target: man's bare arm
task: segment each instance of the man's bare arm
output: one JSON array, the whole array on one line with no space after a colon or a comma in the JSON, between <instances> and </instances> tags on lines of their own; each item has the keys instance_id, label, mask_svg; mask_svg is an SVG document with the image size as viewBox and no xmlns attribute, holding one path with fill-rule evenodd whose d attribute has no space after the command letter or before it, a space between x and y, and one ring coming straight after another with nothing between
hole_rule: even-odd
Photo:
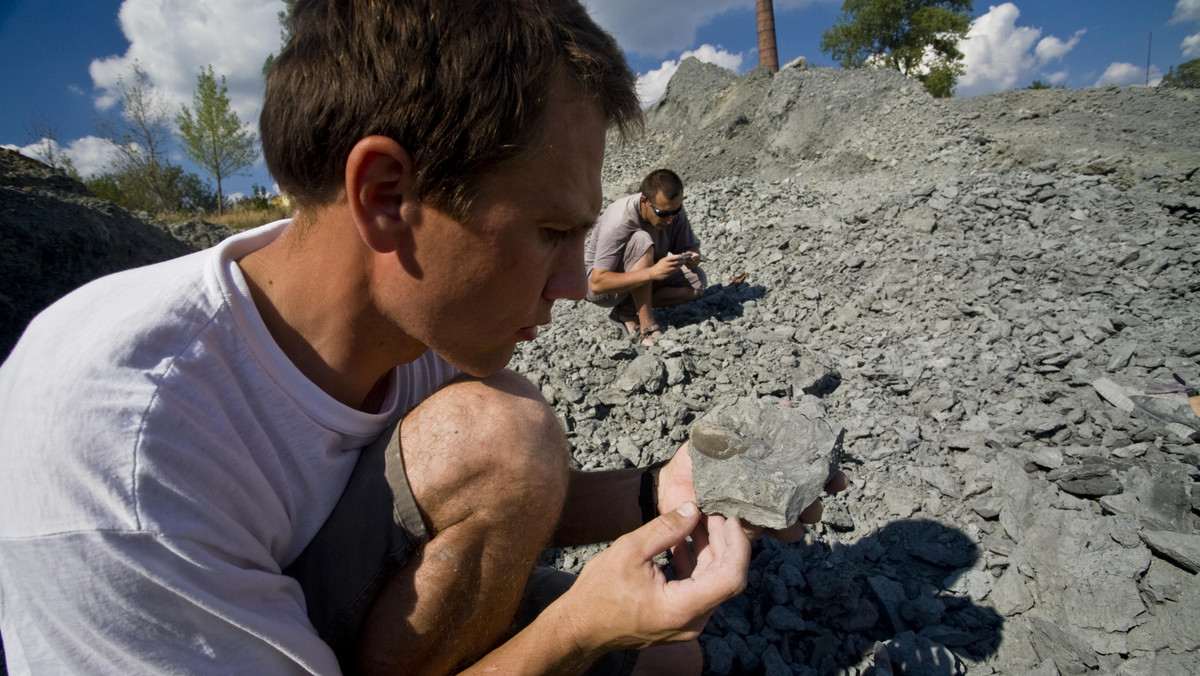
<instances>
[{"instance_id":1,"label":"man's bare arm","mask_svg":"<svg viewBox=\"0 0 1200 676\"><path fill-rule=\"evenodd\" d=\"M745 588L751 546L738 521L717 516L703 517L690 501L614 542L612 546L587 564L575 584L520 633L482 658L464 674L519 674L580 673L599 656L616 649L635 648L696 639L716 607ZM679 579L668 581L652 558L669 548L674 552ZM691 534L693 547L684 539Z\"/></svg>"},{"instance_id":2,"label":"man's bare arm","mask_svg":"<svg viewBox=\"0 0 1200 676\"><path fill-rule=\"evenodd\" d=\"M674 255L668 255L650 266L636 269L625 272L618 272L597 268L593 268L589 277L591 291L598 294L617 293L623 293L652 282L665 279L682 266L682 258Z\"/></svg>"}]
</instances>

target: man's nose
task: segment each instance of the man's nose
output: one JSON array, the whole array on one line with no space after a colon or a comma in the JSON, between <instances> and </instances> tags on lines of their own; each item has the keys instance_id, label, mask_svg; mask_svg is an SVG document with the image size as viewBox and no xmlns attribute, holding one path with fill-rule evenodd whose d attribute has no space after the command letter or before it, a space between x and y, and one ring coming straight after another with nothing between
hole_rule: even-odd
<instances>
[{"instance_id":1,"label":"man's nose","mask_svg":"<svg viewBox=\"0 0 1200 676\"><path fill-rule=\"evenodd\" d=\"M583 247L571 247L570 252L564 252L559 258L558 266L550 273L543 296L550 300L564 299L577 301L585 298L587 290L587 277L584 264Z\"/></svg>"}]
</instances>

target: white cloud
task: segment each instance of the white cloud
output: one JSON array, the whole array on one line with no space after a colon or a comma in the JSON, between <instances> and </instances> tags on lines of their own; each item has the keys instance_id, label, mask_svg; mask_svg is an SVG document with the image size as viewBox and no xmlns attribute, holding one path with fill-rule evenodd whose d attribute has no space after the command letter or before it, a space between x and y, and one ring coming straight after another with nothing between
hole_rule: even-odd
<instances>
[{"instance_id":1,"label":"white cloud","mask_svg":"<svg viewBox=\"0 0 1200 676\"><path fill-rule=\"evenodd\" d=\"M1035 54L1039 63L1044 64L1054 60L1060 60L1078 44L1082 36L1086 33L1086 29L1080 29L1066 42L1054 36L1049 36L1039 41L1035 49Z\"/></svg>"},{"instance_id":2,"label":"white cloud","mask_svg":"<svg viewBox=\"0 0 1200 676\"><path fill-rule=\"evenodd\" d=\"M1060 60L1078 44L1085 32L1080 29L1067 41L1054 36L1042 37L1042 29L1016 25L1020 12L1015 4L1010 2L990 7L987 13L979 17L972 23L965 40L959 44L964 56L965 73L959 80L957 92L960 96L971 96L1009 89L1024 84L1034 79L1039 70L1053 61ZM1060 82L1066 79L1065 70L1054 73Z\"/></svg>"},{"instance_id":3,"label":"white cloud","mask_svg":"<svg viewBox=\"0 0 1200 676\"><path fill-rule=\"evenodd\" d=\"M1200 21L1200 0L1178 0L1173 13L1170 23L1183 23L1193 21Z\"/></svg>"},{"instance_id":4,"label":"white cloud","mask_svg":"<svg viewBox=\"0 0 1200 676\"><path fill-rule=\"evenodd\" d=\"M105 170L110 163L116 151L113 145L104 139L94 136L89 136L72 141L64 151L70 159L81 176L87 177Z\"/></svg>"},{"instance_id":5,"label":"white cloud","mask_svg":"<svg viewBox=\"0 0 1200 676\"><path fill-rule=\"evenodd\" d=\"M1123 86L1147 84L1147 71L1145 67L1123 62L1115 62L1110 64L1093 86L1100 87L1111 85ZM1149 86L1157 86L1161 80L1162 74L1157 67L1151 66L1149 70Z\"/></svg>"},{"instance_id":6,"label":"white cloud","mask_svg":"<svg viewBox=\"0 0 1200 676\"><path fill-rule=\"evenodd\" d=\"M1059 85L1064 83L1068 77L1068 72L1064 70L1048 74L1046 77L1047 82L1052 85Z\"/></svg>"},{"instance_id":7,"label":"white cloud","mask_svg":"<svg viewBox=\"0 0 1200 676\"><path fill-rule=\"evenodd\" d=\"M284 6L282 0L207 0L201 3L190 0L124 0L119 13L119 22L130 45L125 53L93 61L89 70L98 93L95 103L102 110L113 105L117 78L129 79L130 70L135 62L146 72L154 89L164 97L174 111L182 104L190 105L198 73L203 66L212 65L216 75L225 75L231 106L243 121L256 124L263 93L262 65L267 55L279 49L279 28L277 14Z\"/></svg>"},{"instance_id":8,"label":"white cloud","mask_svg":"<svg viewBox=\"0 0 1200 676\"><path fill-rule=\"evenodd\" d=\"M672 60L664 61L659 69L652 70L638 78L637 85L638 94L643 106L648 106L662 96L671 78L677 70L682 60L693 56L703 62L712 63L736 72L740 70L744 58L742 53L732 54L720 48L705 44L696 49L683 52L678 60Z\"/></svg>"},{"instance_id":9,"label":"white cloud","mask_svg":"<svg viewBox=\"0 0 1200 676\"><path fill-rule=\"evenodd\" d=\"M104 170L108 165L115 151L111 143L94 136L89 136L72 141L66 148L51 139L44 138L37 142L21 147L9 143L2 147L15 150L28 157L42 161L48 143L55 154L65 154L82 177L87 177Z\"/></svg>"},{"instance_id":10,"label":"white cloud","mask_svg":"<svg viewBox=\"0 0 1200 676\"><path fill-rule=\"evenodd\" d=\"M1178 0L1170 24L1194 22L1200 22L1200 0ZM1189 59L1200 57L1200 33L1196 33L1185 38L1180 45L1182 56Z\"/></svg>"},{"instance_id":11,"label":"white cloud","mask_svg":"<svg viewBox=\"0 0 1200 676\"><path fill-rule=\"evenodd\" d=\"M1200 32L1199 33L1186 37L1181 44L1181 50L1184 57L1191 58L1200 57Z\"/></svg>"},{"instance_id":12,"label":"white cloud","mask_svg":"<svg viewBox=\"0 0 1200 676\"><path fill-rule=\"evenodd\" d=\"M624 50L654 57L662 57L687 49L695 43L698 29L721 14L734 9L755 9L755 0L659 0L655 2L640 0L583 0L594 20L613 35ZM793 9L815 4L838 2L842 0L776 0L773 4L777 15L782 10Z\"/></svg>"}]
</instances>

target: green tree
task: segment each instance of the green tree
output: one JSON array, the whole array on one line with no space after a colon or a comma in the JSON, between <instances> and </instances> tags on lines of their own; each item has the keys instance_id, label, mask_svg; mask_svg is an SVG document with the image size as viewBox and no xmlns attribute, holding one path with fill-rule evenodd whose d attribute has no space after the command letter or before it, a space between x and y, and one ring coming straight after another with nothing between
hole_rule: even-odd
<instances>
[{"instance_id":1,"label":"green tree","mask_svg":"<svg viewBox=\"0 0 1200 676\"><path fill-rule=\"evenodd\" d=\"M224 199L222 186L223 180L250 166L256 160L257 135L243 128L237 114L230 107L224 75L218 83L210 64L198 74L198 86L193 98L193 109L183 106L176 119L184 153L216 180L217 213L221 213Z\"/></svg>"},{"instance_id":2,"label":"green tree","mask_svg":"<svg viewBox=\"0 0 1200 676\"><path fill-rule=\"evenodd\" d=\"M162 184L159 194L152 196L144 190L144 177L137 174L136 170L112 168L108 171L88 177L83 182L90 192L97 197L110 201L131 211L145 211L160 215L165 213L182 211L189 212L210 211L216 209L216 195L197 173L186 172L179 165L167 165L162 168L160 179ZM163 199L171 206L164 210L161 205Z\"/></svg>"},{"instance_id":3,"label":"green tree","mask_svg":"<svg viewBox=\"0 0 1200 676\"><path fill-rule=\"evenodd\" d=\"M1162 78L1161 86L1179 88L1200 88L1200 57L1171 67L1166 75Z\"/></svg>"},{"instance_id":4,"label":"green tree","mask_svg":"<svg viewBox=\"0 0 1200 676\"><path fill-rule=\"evenodd\" d=\"M1026 89L1031 90L1054 89L1067 89L1066 85L1061 84L1059 85L1052 85L1039 79L1035 79Z\"/></svg>"},{"instance_id":5,"label":"green tree","mask_svg":"<svg viewBox=\"0 0 1200 676\"><path fill-rule=\"evenodd\" d=\"M962 54L957 45L969 29L972 0L845 0L838 23L821 33L821 50L846 68L859 68L869 65L884 65L921 80L934 97L952 96L959 75L963 73Z\"/></svg>"},{"instance_id":6,"label":"green tree","mask_svg":"<svg viewBox=\"0 0 1200 676\"><path fill-rule=\"evenodd\" d=\"M118 78L116 89L120 105L118 113L100 120L97 124L99 135L113 144L117 152L106 173L119 177L124 200L112 200L125 206L155 213L165 213L180 209L179 194L174 182L181 169L170 164L166 157L166 151L172 136L168 107L165 101L151 86L148 76L136 62L131 69L131 78Z\"/></svg>"},{"instance_id":7,"label":"green tree","mask_svg":"<svg viewBox=\"0 0 1200 676\"><path fill-rule=\"evenodd\" d=\"M290 20L291 14L297 0L284 0L285 4L285 9L280 11L277 16L281 29L280 37L281 41L281 48L286 45L292 35L292 30ZM262 72L264 76L268 73L276 57L276 53L272 53L267 56L262 69Z\"/></svg>"}]
</instances>

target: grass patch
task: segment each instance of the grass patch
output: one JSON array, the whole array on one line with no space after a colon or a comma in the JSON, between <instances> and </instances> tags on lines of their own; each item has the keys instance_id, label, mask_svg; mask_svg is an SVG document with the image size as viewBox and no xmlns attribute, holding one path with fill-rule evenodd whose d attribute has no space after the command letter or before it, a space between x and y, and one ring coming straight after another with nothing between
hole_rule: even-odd
<instances>
[{"instance_id":1,"label":"grass patch","mask_svg":"<svg viewBox=\"0 0 1200 676\"><path fill-rule=\"evenodd\" d=\"M291 216L290 210L282 205L269 205L265 208L251 208L235 207L228 210L219 216L215 214L206 214L203 218L207 221L223 225L235 230L244 230Z\"/></svg>"}]
</instances>

